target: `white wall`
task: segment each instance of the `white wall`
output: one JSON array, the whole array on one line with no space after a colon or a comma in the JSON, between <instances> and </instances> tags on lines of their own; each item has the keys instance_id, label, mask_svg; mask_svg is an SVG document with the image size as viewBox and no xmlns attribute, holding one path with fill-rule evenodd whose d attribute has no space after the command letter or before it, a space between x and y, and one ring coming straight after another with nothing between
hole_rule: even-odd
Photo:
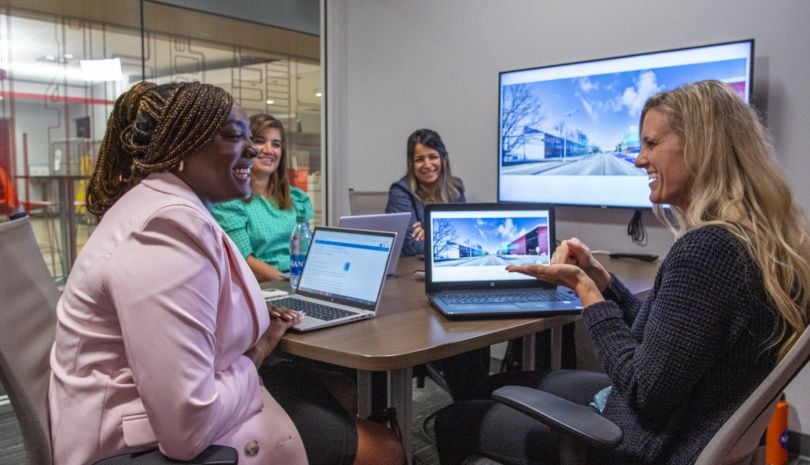
<instances>
[{"instance_id":1,"label":"white wall","mask_svg":"<svg viewBox=\"0 0 810 465\"><path fill-rule=\"evenodd\" d=\"M801 205L810 212L810 185L805 179L810 170L807 135L810 124L810 30L805 23L810 17L810 3L806 0L761 1L749 0L683 0L677 3L661 0L636 1L564 0L333 0L325 1L327 88L327 139L329 154L330 219L348 212L347 188L384 190L405 172L405 142L409 132L422 127L434 128L443 136L451 157L454 173L465 181L470 201L496 201L498 71L750 38L755 38L754 101L766 115L782 160ZM579 235L595 248L665 254L672 242L668 233L646 216L650 241L645 249L636 248L624 233L631 211L567 208L559 210L559 236ZM787 391L792 405L791 429L810 434L810 397L805 394L810 383L810 368Z\"/></svg>"}]
</instances>

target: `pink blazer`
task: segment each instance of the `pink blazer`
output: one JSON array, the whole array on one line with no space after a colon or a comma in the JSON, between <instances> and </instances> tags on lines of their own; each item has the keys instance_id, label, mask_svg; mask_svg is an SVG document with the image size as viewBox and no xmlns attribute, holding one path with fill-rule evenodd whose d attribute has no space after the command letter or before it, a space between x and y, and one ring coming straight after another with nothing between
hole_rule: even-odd
<instances>
[{"instance_id":1,"label":"pink blazer","mask_svg":"<svg viewBox=\"0 0 810 465\"><path fill-rule=\"evenodd\" d=\"M240 452L239 464L307 464L301 437L287 415L261 385L255 366L243 355L271 323L257 281L234 245L190 188L171 173L153 174L126 194L109 210L88 241L74 265L57 308L58 327L51 356L50 411L55 465L87 464L112 455L158 447L166 456L187 461L211 444L231 445Z\"/></svg>"}]
</instances>

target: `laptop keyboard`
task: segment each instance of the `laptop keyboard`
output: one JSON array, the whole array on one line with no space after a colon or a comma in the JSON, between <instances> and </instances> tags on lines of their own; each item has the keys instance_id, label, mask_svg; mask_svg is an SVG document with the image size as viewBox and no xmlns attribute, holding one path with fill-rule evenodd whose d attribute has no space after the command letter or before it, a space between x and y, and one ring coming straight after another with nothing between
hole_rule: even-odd
<instances>
[{"instance_id":1,"label":"laptop keyboard","mask_svg":"<svg viewBox=\"0 0 810 465\"><path fill-rule=\"evenodd\" d=\"M355 313L348 311L307 301L293 298L286 298L271 301L271 305L290 308L290 309L304 312L307 316L326 321L329 321L347 316L355 315Z\"/></svg>"},{"instance_id":2,"label":"laptop keyboard","mask_svg":"<svg viewBox=\"0 0 810 465\"><path fill-rule=\"evenodd\" d=\"M442 296L443 300L448 303L457 305L474 304L522 303L527 302L563 301L572 299L571 295L567 293L558 291L546 291L542 292L492 292L476 294L453 294Z\"/></svg>"}]
</instances>

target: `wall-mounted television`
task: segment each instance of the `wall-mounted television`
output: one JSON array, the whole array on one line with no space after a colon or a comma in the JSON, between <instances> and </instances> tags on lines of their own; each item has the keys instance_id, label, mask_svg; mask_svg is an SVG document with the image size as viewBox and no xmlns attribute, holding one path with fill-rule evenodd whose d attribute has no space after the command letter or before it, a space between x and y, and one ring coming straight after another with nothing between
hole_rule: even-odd
<instances>
[{"instance_id":1,"label":"wall-mounted television","mask_svg":"<svg viewBox=\"0 0 810 465\"><path fill-rule=\"evenodd\" d=\"M726 83L748 102L751 90L754 40L741 41L503 72L499 75L499 139L498 200L506 202L537 202L561 205L638 208L651 208L646 171L633 167L640 148L638 126L640 113L647 98L661 91L673 89L683 84L708 79L716 79Z\"/></svg>"}]
</instances>

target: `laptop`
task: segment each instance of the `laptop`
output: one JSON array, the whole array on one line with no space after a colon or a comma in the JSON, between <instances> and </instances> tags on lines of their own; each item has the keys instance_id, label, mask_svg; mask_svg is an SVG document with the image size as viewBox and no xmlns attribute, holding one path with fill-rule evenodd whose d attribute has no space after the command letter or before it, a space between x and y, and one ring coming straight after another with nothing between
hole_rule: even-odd
<instances>
[{"instance_id":1,"label":"laptop","mask_svg":"<svg viewBox=\"0 0 810 465\"><path fill-rule=\"evenodd\" d=\"M510 264L549 264L556 244L553 206L541 204L466 204L427 204L425 225L426 239L425 272L426 292L430 303L449 319L496 317L541 317L582 312L582 304L574 291L518 273L509 273L504 268Z\"/></svg>"},{"instance_id":2,"label":"laptop","mask_svg":"<svg viewBox=\"0 0 810 465\"><path fill-rule=\"evenodd\" d=\"M374 214L349 216L341 216L339 222L339 226L343 228L367 230L396 232L397 236L394 246L393 254L388 266L387 275L395 275L397 266L405 239L408 227L411 221L411 213L407 212L400 213Z\"/></svg>"},{"instance_id":3,"label":"laptop","mask_svg":"<svg viewBox=\"0 0 810 465\"><path fill-rule=\"evenodd\" d=\"M375 316L380 302L387 269L396 239L396 233L377 231L362 231L338 228L316 227L297 287L290 296L266 299L267 305L282 306L301 311L305 314L302 322L290 329L303 332L338 325Z\"/></svg>"}]
</instances>

